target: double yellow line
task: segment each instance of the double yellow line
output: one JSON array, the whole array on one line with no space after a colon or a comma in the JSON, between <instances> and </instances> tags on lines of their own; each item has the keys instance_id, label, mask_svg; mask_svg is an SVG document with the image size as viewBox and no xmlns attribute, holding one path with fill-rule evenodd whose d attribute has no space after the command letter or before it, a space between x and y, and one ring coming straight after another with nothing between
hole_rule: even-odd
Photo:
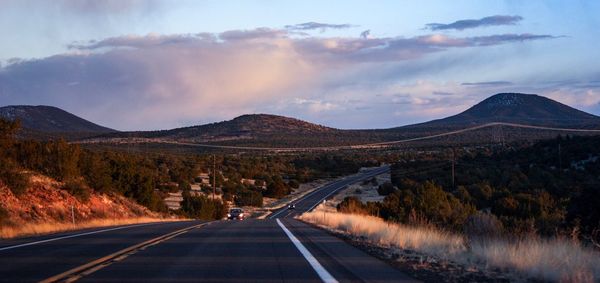
<instances>
[{"instance_id":1,"label":"double yellow line","mask_svg":"<svg viewBox=\"0 0 600 283\"><path fill-rule=\"evenodd\" d=\"M40 281L40 283L63 282L73 282L108 266L113 263L118 262L140 251L188 232L191 230L205 226L217 221L213 221L192 226L175 231L152 239L121 250L93 261Z\"/></svg>"}]
</instances>

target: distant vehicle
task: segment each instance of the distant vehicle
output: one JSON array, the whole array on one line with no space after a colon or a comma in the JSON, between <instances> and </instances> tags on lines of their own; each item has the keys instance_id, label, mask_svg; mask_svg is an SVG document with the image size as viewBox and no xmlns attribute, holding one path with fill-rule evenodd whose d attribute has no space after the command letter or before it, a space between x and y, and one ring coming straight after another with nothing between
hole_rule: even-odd
<instances>
[{"instance_id":1,"label":"distant vehicle","mask_svg":"<svg viewBox=\"0 0 600 283\"><path fill-rule=\"evenodd\" d=\"M227 213L227 219L230 220L243 220L245 215L244 216L243 209L239 208L232 208L229 211L228 215Z\"/></svg>"},{"instance_id":2,"label":"distant vehicle","mask_svg":"<svg viewBox=\"0 0 600 283\"><path fill-rule=\"evenodd\" d=\"M295 209L295 204L291 203L293 204L289 204L288 207L288 209L292 210Z\"/></svg>"}]
</instances>

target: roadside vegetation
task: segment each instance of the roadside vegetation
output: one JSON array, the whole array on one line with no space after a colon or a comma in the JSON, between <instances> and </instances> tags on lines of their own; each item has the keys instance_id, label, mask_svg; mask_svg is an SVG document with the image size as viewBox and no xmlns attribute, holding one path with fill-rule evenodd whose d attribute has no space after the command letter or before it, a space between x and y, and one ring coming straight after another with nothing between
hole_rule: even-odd
<instances>
[{"instance_id":1,"label":"roadside vegetation","mask_svg":"<svg viewBox=\"0 0 600 283\"><path fill-rule=\"evenodd\" d=\"M568 137L545 141L521 148L503 148L499 150L454 150L454 183L452 177L453 149L445 149L418 159L402 159L393 165L391 171L391 183L379 184L379 193L385 197L382 202L363 203L355 198L347 198L339 206L340 211L378 216L388 221L413 225L429 225L453 232L523 238L533 235L545 237L564 237L594 245L600 243L600 184L600 137ZM485 214L485 222L480 216Z\"/></svg>"},{"instance_id":2,"label":"roadside vegetation","mask_svg":"<svg viewBox=\"0 0 600 283\"><path fill-rule=\"evenodd\" d=\"M102 148L71 143L61 139L44 141L20 139L19 122L12 122L0 119L0 186L5 185L17 197L26 198L31 187L30 178L33 173L47 176L59 182L62 189L85 204L93 193L123 196L130 199L154 212L177 215L185 218L221 219L224 215L228 205L262 207L264 197L280 199L288 195L302 183L324 178L353 174L361 167L378 165L380 163L365 155L343 154L306 154L284 155L256 154L215 154L215 160L212 154L187 154L131 151L128 144L109 148ZM169 211L163 199L179 191L184 199L180 211ZM201 173L208 174L208 182L202 182L198 177ZM200 186L200 191L190 192L191 183ZM213 180L215 180L217 197L212 200ZM0 210L0 219L11 218L10 213L5 216Z\"/></svg>"},{"instance_id":3,"label":"roadside vegetation","mask_svg":"<svg viewBox=\"0 0 600 283\"><path fill-rule=\"evenodd\" d=\"M304 220L345 232L359 238L363 237L373 244L414 251L467 265L511 271L524 278L566 282L597 282L600 278L600 201L600 137L560 137L532 144L504 145L476 148L450 148L424 149L415 156L405 156L392 165L391 182L383 183L368 179L363 185L374 186L383 199L379 201L365 201L358 193L347 197L337 203L336 212L321 211L301 216Z\"/></svg>"},{"instance_id":4,"label":"roadside vegetation","mask_svg":"<svg viewBox=\"0 0 600 283\"><path fill-rule=\"evenodd\" d=\"M472 238L458 233L450 232L431 226L410 225L394 222L390 222L374 216L327 211L318 209L312 212L303 214L300 219L353 237L371 244L388 248L399 257L405 256L401 253L408 251L434 257L438 260L457 263L466 266L470 269L500 269L502 273L509 274L511 280L535 279L539 280L561 282L597 282L600 278L600 253L591 248L569 239L561 238L544 239L537 237L531 237L519 239L485 238Z\"/></svg>"}]
</instances>

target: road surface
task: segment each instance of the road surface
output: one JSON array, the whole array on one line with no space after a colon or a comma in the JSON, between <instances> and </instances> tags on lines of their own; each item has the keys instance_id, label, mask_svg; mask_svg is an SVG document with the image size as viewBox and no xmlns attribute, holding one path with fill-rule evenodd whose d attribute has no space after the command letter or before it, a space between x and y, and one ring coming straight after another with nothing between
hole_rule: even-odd
<instances>
[{"instance_id":1,"label":"road surface","mask_svg":"<svg viewBox=\"0 0 600 283\"><path fill-rule=\"evenodd\" d=\"M280 218L292 218L301 214L306 211L310 211L319 204L347 186L390 171L389 166L386 165L378 168L369 170L355 175L349 176L343 179L328 184L294 202L296 208L294 210L290 210L285 207L271 214L267 218L271 219Z\"/></svg>"},{"instance_id":2,"label":"road surface","mask_svg":"<svg viewBox=\"0 0 600 283\"><path fill-rule=\"evenodd\" d=\"M297 201L295 211L279 210L266 220L218 221L204 223L196 221L129 226L107 231L99 229L49 236L0 242L0 282L24 282L77 280L83 282L414 282L414 280L386 263L371 256L322 230L297 220L292 217L311 208L347 185L387 171L388 166L374 170L361 173L327 185Z\"/></svg>"}]
</instances>

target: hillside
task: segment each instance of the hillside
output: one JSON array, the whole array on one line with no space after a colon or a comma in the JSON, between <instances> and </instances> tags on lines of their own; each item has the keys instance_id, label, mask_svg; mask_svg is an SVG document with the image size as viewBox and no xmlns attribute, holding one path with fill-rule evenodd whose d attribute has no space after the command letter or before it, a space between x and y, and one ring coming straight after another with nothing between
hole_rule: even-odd
<instances>
[{"instance_id":1,"label":"hillside","mask_svg":"<svg viewBox=\"0 0 600 283\"><path fill-rule=\"evenodd\" d=\"M265 114L251 114L237 117L231 120L202 125L159 131L131 132L122 132L105 134L94 138L95 141L119 141L125 139L150 139L154 141L173 141L191 143L214 143L234 145L289 146L301 147L311 143L328 142L342 142L347 136L355 142L362 134L350 134L355 131L346 131L327 127L288 117Z\"/></svg>"},{"instance_id":2,"label":"hillside","mask_svg":"<svg viewBox=\"0 0 600 283\"><path fill-rule=\"evenodd\" d=\"M484 100L465 111L456 115L446 118L409 126L407 127L433 127L456 126L469 126L494 122L502 122L526 124L531 125L554 126L577 126L596 125L600 124L600 117L587 113L542 96L533 94L511 93L499 93Z\"/></svg>"},{"instance_id":3,"label":"hillside","mask_svg":"<svg viewBox=\"0 0 600 283\"><path fill-rule=\"evenodd\" d=\"M286 135L309 134L330 133L338 131L338 130L292 118L281 116L265 114L252 114L250 115L243 115L231 120L203 125L175 129L163 131L141 133L141 136L148 137L165 137L179 139L190 139L196 141L218 141L234 139L256 138L273 135Z\"/></svg>"},{"instance_id":4,"label":"hillside","mask_svg":"<svg viewBox=\"0 0 600 283\"><path fill-rule=\"evenodd\" d=\"M49 106L6 106L0 108L0 117L9 120L15 120L17 119L21 121L21 125L24 130L22 134L31 137L52 137L63 136L67 138L85 136L91 136L111 132L115 132L115 130L101 126L86 120L68 112L58 108Z\"/></svg>"},{"instance_id":5,"label":"hillside","mask_svg":"<svg viewBox=\"0 0 600 283\"><path fill-rule=\"evenodd\" d=\"M30 183L26 191L17 195L0 181L0 238L8 238L20 235L47 233L78 228L153 221L157 221L161 215L146 208L123 196L91 191L86 201L73 195L65 188L65 184L43 175L33 174L30 179ZM71 225L73 215L77 226Z\"/></svg>"},{"instance_id":6,"label":"hillside","mask_svg":"<svg viewBox=\"0 0 600 283\"><path fill-rule=\"evenodd\" d=\"M266 114L243 115L231 120L202 125L157 131L117 132L97 125L56 108L40 106L24 106L0 108L0 116L21 119L28 135L23 136L38 138L41 133L55 136L59 133L72 139L78 138L86 143L100 143L113 144L137 142L163 143L168 142L212 144L232 146L287 147L305 147L351 145L364 144L408 139L443 133L493 122L504 122L529 125L591 129L600 129L600 117L589 114L545 97L531 94L511 93L501 93L489 97L465 111L453 116L423 123L389 129L367 130L344 130L327 127L292 118ZM516 140L532 140L555 137L558 132L529 129L518 129L497 126L466 133L448 138L441 138L425 141L419 141L419 144L465 143L494 142Z\"/></svg>"}]
</instances>

